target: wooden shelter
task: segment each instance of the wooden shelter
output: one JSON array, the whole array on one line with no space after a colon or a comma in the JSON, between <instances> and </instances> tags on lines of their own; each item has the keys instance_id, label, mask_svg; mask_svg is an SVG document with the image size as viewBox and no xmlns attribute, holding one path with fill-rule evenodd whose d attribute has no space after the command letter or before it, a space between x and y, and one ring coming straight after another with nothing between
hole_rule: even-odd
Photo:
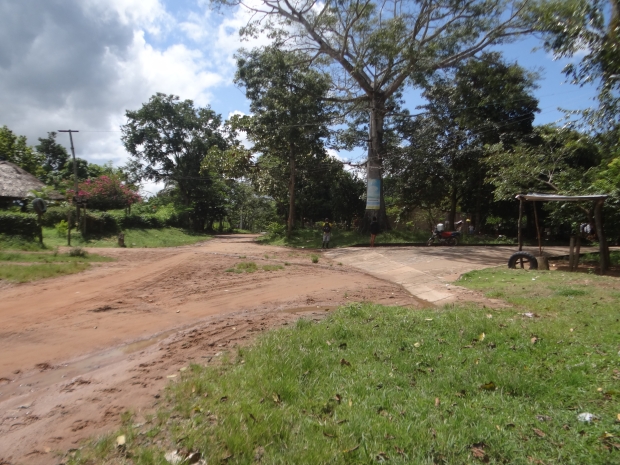
<instances>
[{"instance_id":1,"label":"wooden shelter","mask_svg":"<svg viewBox=\"0 0 620 465\"><path fill-rule=\"evenodd\" d=\"M0 159L0 201L7 202L26 199L29 195L30 191L35 190L42 190L46 185L34 176L13 163ZM59 193L54 193L49 197L53 200L61 200L65 198Z\"/></svg>"},{"instance_id":2,"label":"wooden shelter","mask_svg":"<svg viewBox=\"0 0 620 465\"><path fill-rule=\"evenodd\" d=\"M594 215L596 231L599 241L600 263L601 274L608 270L610 263L609 251L604 232L602 213L602 208L608 195L591 195L571 196L551 194L543 194L531 193L529 194L518 194L515 198L520 201L518 224L518 237L519 251L522 251L523 244L522 229L522 221L524 201L541 202L593 202L594 208ZM539 225L536 205L534 204L535 223L539 247L539 255L542 256L542 242ZM573 248L574 244L571 240L571 264L573 257ZM577 257L579 253L577 250Z\"/></svg>"}]
</instances>

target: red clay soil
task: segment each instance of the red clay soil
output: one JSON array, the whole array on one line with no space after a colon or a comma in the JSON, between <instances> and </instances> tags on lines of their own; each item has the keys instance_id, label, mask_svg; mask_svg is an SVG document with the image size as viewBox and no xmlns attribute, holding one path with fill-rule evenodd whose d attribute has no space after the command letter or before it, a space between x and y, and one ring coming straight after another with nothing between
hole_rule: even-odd
<instances>
[{"instance_id":1,"label":"red clay soil","mask_svg":"<svg viewBox=\"0 0 620 465\"><path fill-rule=\"evenodd\" d=\"M162 249L97 249L97 253L117 258L115 262L96 264L84 273L19 285L1 285L0 291L0 464L58 464L87 438L112 431L120 425L122 412L132 411L137 421L156 408L162 389L189 363L211 364L225 351L248 343L261 331L290 324L301 317L320 319L329 311L347 302L361 301L418 307L426 306L396 284L388 283L321 257L318 264L311 263L310 252L256 245L252 236L220 236L210 241L192 246ZM254 261L260 271L239 274L225 271L244 261ZM284 269L263 272L262 265L282 265Z\"/></svg>"}]
</instances>

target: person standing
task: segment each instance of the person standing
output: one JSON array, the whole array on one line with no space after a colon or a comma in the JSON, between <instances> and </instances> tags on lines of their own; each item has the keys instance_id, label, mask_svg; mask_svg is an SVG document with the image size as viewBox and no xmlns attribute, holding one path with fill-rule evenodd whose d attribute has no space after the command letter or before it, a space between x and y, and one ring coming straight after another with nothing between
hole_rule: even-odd
<instances>
[{"instance_id":1,"label":"person standing","mask_svg":"<svg viewBox=\"0 0 620 465\"><path fill-rule=\"evenodd\" d=\"M373 217L370 226L370 232L371 236L370 241L370 246L374 248L375 246L375 240L377 235L380 231L380 227L376 217Z\"/></svg>"},{"instance_id":2,"label":"person standing","mask_svg":"<svg viewBox=\"0 0 620 465\"><path fill-rule=\"evenodd\" d=\"M329 248L329 243L331 235L331 231L332 227L330 223L328 218L325 218L325 221L323 227L323 241L322 248Z\"/></svg>"}]
</instances>

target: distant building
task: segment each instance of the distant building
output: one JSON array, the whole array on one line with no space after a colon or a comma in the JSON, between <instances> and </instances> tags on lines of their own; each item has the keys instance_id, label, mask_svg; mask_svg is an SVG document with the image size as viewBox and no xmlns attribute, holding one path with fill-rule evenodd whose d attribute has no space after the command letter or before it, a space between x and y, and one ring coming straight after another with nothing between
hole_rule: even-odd
<instances>
[{"instance_id":1,"label":"distant building","mask_svg":"<svg viewBox=\"0 0 620 465\"><path fill-rule=\"evenodd\" d=\"M5 207L13 203L13 201L20 201L26 199L30 195L30 191L35 190L42 190L46 185L34 176L13 163L0 159L0 207ZM53 200L61 200L65 198L59 193L53 192L50 198Z\"/></svg>"}]
</instances>

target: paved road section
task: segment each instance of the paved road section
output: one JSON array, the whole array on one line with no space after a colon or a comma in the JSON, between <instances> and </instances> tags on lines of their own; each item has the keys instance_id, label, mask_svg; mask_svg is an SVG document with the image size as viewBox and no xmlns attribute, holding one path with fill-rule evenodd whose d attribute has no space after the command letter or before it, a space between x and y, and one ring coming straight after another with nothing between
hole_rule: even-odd
<instances>
[{"instance_id":1,"label":"paved road section","mask_svg":"<svg viewBox=\"0 0 620 465\"><path fill-rule=\"evenodd\" d=\"M441 305L459 300L457 290L452 283L462 274L469 271L496 266L507 266L508 259L517 249L513 246L469 246L451 247L447 246L419 247L388 247L332 249L326 255L336 261L357 268L376 277L400 284L413 295L436 305ZM548 257L568 255L568 247L548 247L543 250L543 255ZM596 252L596 247L581 247L581 253ZM537 256L538 247L526 247L523 249Z\"/></svg>"}]
</instances>

